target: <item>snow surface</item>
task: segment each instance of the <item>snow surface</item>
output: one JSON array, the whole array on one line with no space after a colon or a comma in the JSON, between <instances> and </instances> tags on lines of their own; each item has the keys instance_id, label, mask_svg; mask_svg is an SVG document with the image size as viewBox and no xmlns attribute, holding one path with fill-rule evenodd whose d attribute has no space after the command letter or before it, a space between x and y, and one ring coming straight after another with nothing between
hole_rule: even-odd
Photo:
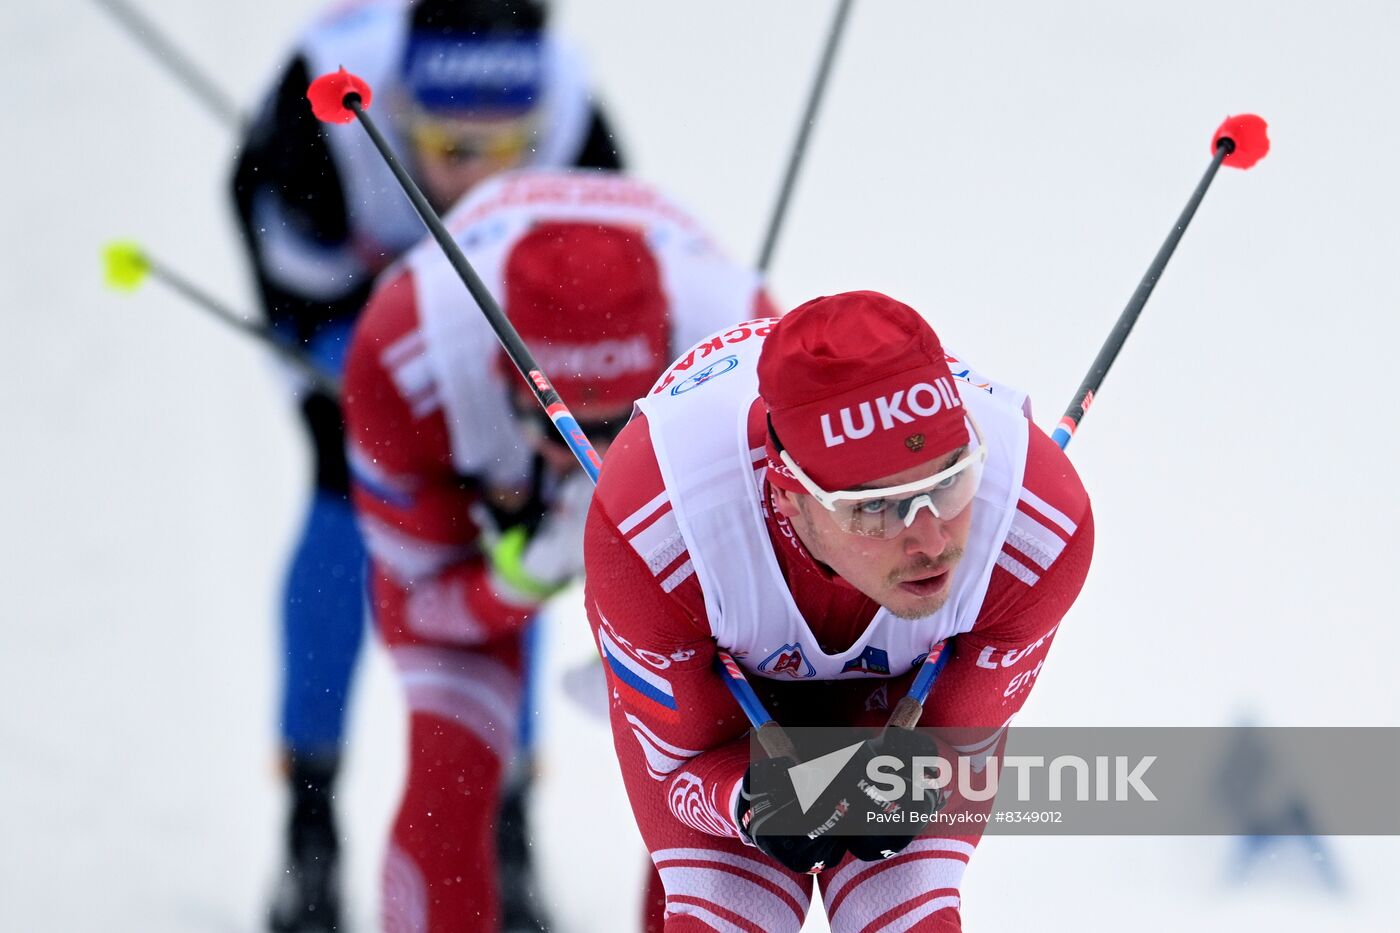
<instances>
[{"instance_id":1,"label":"snow surface","mask_svg":"<svg viewBox=\"0 0 1400 933\"><path fill-rule=\"evenodd\" d=\"M986 371L1031 390L1042 425L1052 425L1207 163L1209 136L1226 114L1254 110L1271 121L1275 153L1249 174L1223 170L1070 452L1095 498L1099 540L1094 571L1020 723L1226 726L1251 713L1267 724L1395 725L1400 627L1390 624L1397 595L1393 346L1400 329L1395 46L1400 10L1393 2L935 2L867 0L857 5L775 264L775 291L786 303L845 288L882 288L922 308L948 342ZM134 298L104 291L95 261L101 243L125 235L238 307L253 307L224 196L233 138L89 2L0 4L6 131L0 302L4 309L0 563L6 568L0 675L0 930L255 930L275 871L283 806L272 766L276 596L282 564L301 512L308 461L280 375L262 354L154 283ZM560 18L585 45L637 169L693 205L739 256L755 253L831 7L814 2L560 0ZM986 839L966 875L964 919L969 930L1395 930L1396 839L1332 840L1349 892L1329 896L1283 854L1245 885L1226 882L1230 839L999 839ZM540 856L562 933L630 929L643 862L604 729L554 692L544 711L547 768L537 820L550 839ZM403 706L383 656L368 651L355 699L353 746L341 793L355 929L374 927L378 855L402 770ZM254 100L313 2L213 4L144 0L139 5L241 102ZM551 612L550 680L589 651L576 591Z\"/></svg>"}]
</instances>

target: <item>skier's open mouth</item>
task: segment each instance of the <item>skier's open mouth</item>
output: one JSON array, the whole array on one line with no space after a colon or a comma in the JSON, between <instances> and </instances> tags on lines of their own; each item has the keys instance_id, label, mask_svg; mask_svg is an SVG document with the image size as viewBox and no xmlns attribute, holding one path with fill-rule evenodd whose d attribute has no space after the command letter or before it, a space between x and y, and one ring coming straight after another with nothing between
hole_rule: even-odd
<instances>
[{"instance_id":1,"label":"skier's open mouth","mask_svg":"<svg viewBox=\"0 0 1400 933\"><path fill-rule=\"evenodd\" d=\"M942 567L930 575L909 580L903 581L899 584L900 588L909 593L918 597L928 597L936 594L945 589L951 576L950 567Z\"/></svg>"}]
</instances>

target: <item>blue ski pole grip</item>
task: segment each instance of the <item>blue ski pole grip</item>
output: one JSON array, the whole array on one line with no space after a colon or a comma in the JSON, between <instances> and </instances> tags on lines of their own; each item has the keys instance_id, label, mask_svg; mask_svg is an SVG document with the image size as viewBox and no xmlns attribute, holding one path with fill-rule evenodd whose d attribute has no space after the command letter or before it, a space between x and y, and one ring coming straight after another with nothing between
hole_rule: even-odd
<instances>
[{"instance_id":1,"label":"blue ski pole grip","mask_svg":"<svg viewBox=\"0 0 1400 933\"><path fill-rule=\"evenodd\" d=\"M921 718L924 704L938 676L946 664L951 654L948 644L944 641L935 647L924 661L908 693L896 705L888 721L887 726L908 729L913 729Z\"/></svg>"},{"instance_id":2,"label":"blue ski pole grip","mask_svg":"<svg viewBox=\"0 0 1400 933\"><path fill-rule=\"evenodd\" d=\"M945 641L938 646L936 655L925 659L911 687L908 695L914 698L921 704L925 702L936 679L946 665L950 654Z\"/></svg>"},{"instance_id":3,"label":"blue ski pole grip","mask_svg":"<svg viewBox=\"0 0 1400 933\"><path fill-rule=\"evenodd\" d=\"M715 660L715 666L721 677L754 729L755 735L759 743L770 758L788 758L795 762L801 760L793 743L780 724L770 716L730 652L718 648Z\"/></svg>"},{"instance_id":4,"label":"blue ski pole grip","mask_svg":"<svg viewBox=\"0 0 1400 933\"><path fill-rule=\"evenodd\" d=\"M556 429L574 455L577 461L593 483L597 484L601 466L601 460L588 438L568 409L560 402L547 407L547 412Z\"/></svg>"},{"instance_id":5,"label":"blue ski pole grip","mask_svg":"<svg viewBox=\"0 0 1400 933\"><path fill-rule=\"evenodd\" d=\"M730 653L720 648L716 653L715 667L748 720L756 730L772 720L759 698L743 674L737 663Z\"/></svg>"}]
</instances>

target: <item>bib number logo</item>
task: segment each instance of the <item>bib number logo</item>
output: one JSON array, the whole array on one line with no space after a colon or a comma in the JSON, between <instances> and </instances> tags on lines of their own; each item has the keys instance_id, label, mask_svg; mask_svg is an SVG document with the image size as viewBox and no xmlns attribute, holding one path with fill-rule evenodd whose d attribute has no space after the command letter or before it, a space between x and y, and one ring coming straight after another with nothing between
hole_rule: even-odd
<instances>
[{"instance_id":1,"label":"bib number logo","mask_svg":"<svg viewBox=\"0 0 1400 933\"><path fill-rule=\"evenodd\" d=\"M783 675L797 679L810 678L815 676L816 672L804 656L801 647L796 644L786 644L768 656L758 667L759 672L772 676Z\"/></svg>"},{"instance_id":2,"label":"bib number logo","mask_svg":"<svg viewBox=\"0 0 1400 933\"><path fill-rule=\"evenodd\" d=\"M738 366L737 356L729 355L716 360L676 385L671 390L671 395L676 396L704 385L709 381L732 370Z\"/></svg>"}]
</instances>

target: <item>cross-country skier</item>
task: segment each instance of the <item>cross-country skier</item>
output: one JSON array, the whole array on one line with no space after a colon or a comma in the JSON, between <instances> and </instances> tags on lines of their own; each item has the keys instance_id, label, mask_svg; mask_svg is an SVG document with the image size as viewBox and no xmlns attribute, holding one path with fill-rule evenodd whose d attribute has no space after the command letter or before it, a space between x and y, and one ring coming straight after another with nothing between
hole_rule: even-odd
<instances>
[{"instance_id":1,"label":"cross-country skier","mask_svg":"<svg viewBox=\"0 0 1400 933\"><path fill-rule=\"evenodd\" d=\"M405 687L411 718L407 782L388 846L383 893L386 929L493 932L499 929L493 833L499 799L517 746L527 649L520 634L542 603L581 573L583 528L592 487L517 372L508 364L496 338L437 244L429 239L383 278L355 329L346 370L345 397L353 497L372 563L371 603L375 621ZM525 171L504 175L481 186L444 219L453 236L601 453L675 351L729 321L774 313L755 272L724 257L693 218L651 187L612 173Z\"/></svg>"},{"instance_id":2,"label":"cross-country skier","mask_svg":"<svg viewBox=\"0 0 1400 933\"><path fill-rule=\"evenodd\" d=\"M943 645L951 655L924 709L921 726L981 728L989 746L1024 702L1043 665L1056 628L1082 588L1094 543L1088 495L1065 455L1027 419L1023 396L952 362L927 322L909 307L877 292L851 292L812 300L779 320L753 320L717 333L683 356L639 403L639 413L614 441L602 471L586 528L586 603L608 678L614 740L635 817L664 887L667 931L798 931L809 908L812 874L818 874L833 931L959 930L959 883L978 837L918 836L918 827L871 840L822 834L816 823L796 837L751 833L755 812L747 722L714 667L717 647L730 650L778 722L786 726L882 725L923 658ZM925 732L890 730L902 754L935 754L938 748ZM854 785L829 790L859 809L864 798Z\"/></svg>"},{"instance_id":3,"label":"cross-country skier","mask_svg":"<svg viewBox=\"0 0 1400 933\"><path fill-rule=\"evenodd\" d=\"M315 120L304 97L311 78L343 65L371 82L381 125L430 199L442 210L491 174L517 166L618 168L620 161L604 116L591 99L578 53L545 27L545 13L538 0L366 0L334 4L301 37L243 142L233 181L234 199L265 313L277 331L302 343L327 370L340 371L353 320L365 303L375 276L422 236L423 227L359 126L328 126ZM340 406L325 393L301 392L300 407L314 448L315 474L310 510L286 575L283 605L284 659L280 734L291 800L286 870L273 907L273 930L331 929L338 924L338 845L331 800L341 752L347 694L362 635L363 550L350 511ZM503 855L525 856L523 847L505 838Z\"/></svg>"}]
</instances>

